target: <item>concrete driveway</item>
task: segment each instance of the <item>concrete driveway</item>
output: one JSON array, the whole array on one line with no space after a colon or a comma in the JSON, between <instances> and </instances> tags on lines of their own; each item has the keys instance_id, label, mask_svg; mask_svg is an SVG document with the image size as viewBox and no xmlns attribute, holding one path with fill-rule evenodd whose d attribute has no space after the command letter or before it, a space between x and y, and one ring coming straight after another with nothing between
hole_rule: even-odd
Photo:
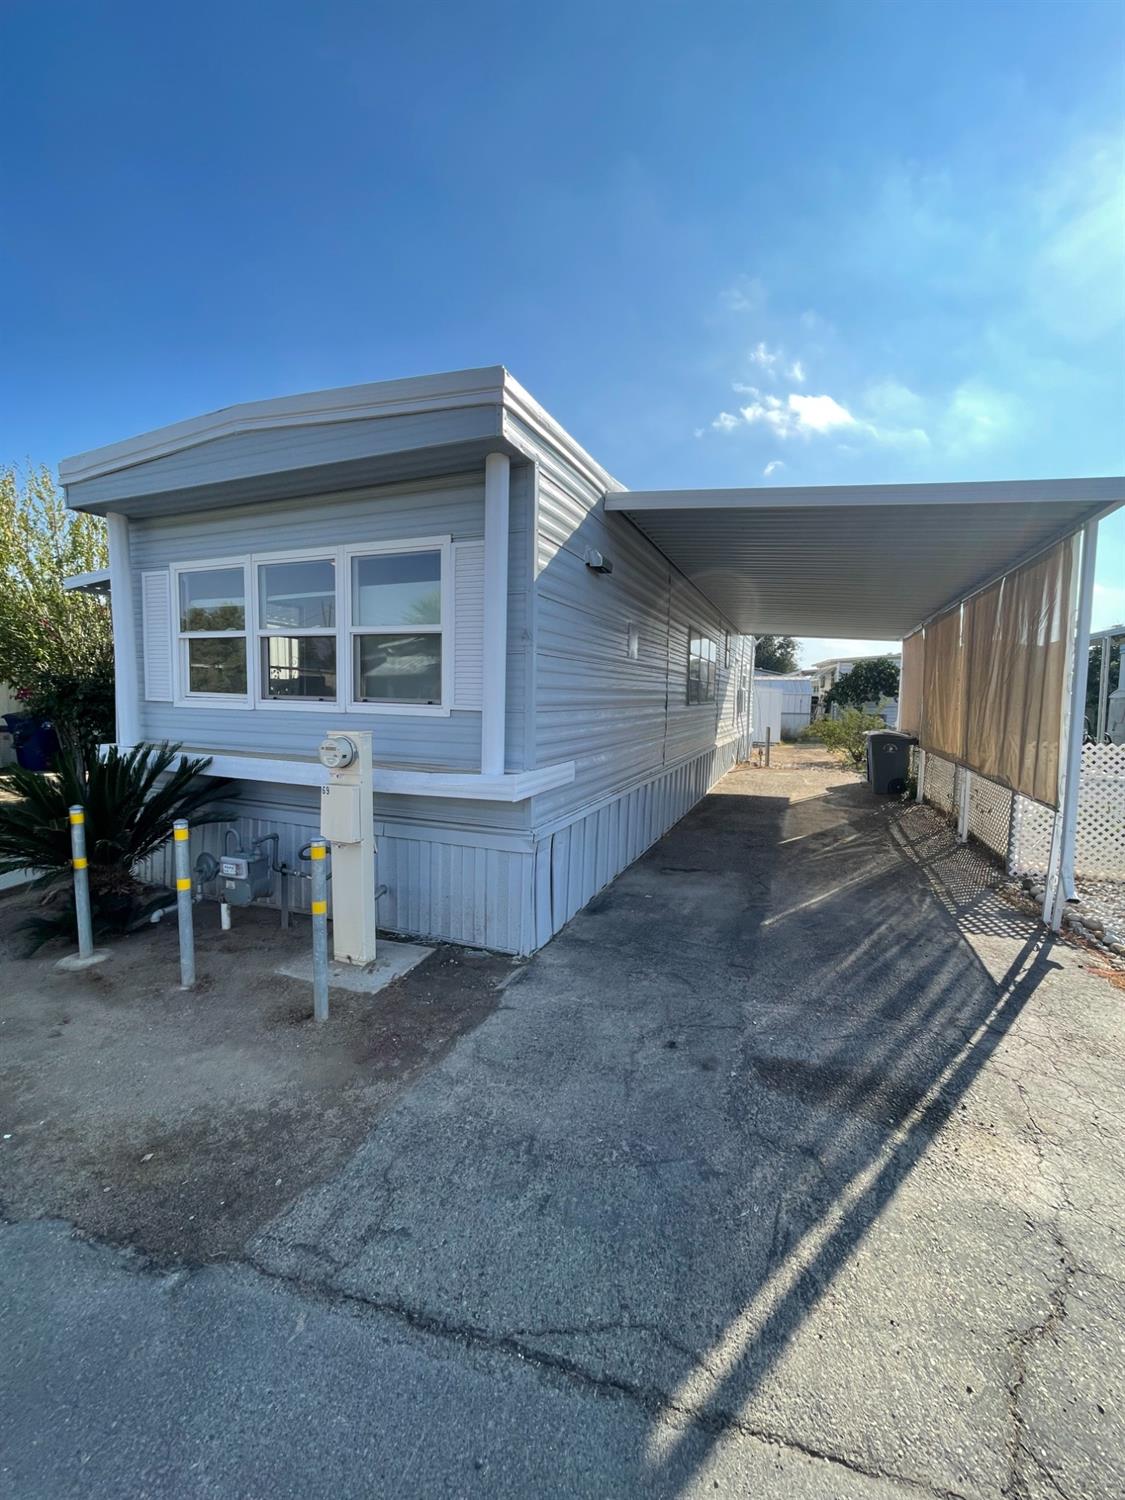
<instances>
[{"instance_id":1,"label":"concrete driveway","mask_svg":"<svg viewBox=\"0 0 1125 1500\"><path fill-rule=\"evenodd\" d=\"M1 1230L3 1494L12 1496L609 1495L1092 1497L1125 1495L1125 1162L1125 999L1081 952L1052 944L989 888L986 866L926 810L878 804L854 778L804 758L787 770L738 770L506 985L500 1006L391 1107L353 1156L247 1242L234 1262L166 1271L42 1221Z\"/></svg>"}]
</instances>

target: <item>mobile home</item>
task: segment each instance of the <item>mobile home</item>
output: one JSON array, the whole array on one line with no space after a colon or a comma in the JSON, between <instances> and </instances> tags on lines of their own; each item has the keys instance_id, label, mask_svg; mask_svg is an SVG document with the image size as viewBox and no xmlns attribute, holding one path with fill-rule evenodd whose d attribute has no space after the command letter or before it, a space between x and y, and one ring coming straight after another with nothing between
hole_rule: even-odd
<instances>
[{"instance_id":1,"label":"mobile home","mask_svg":"<svg viewBox=\"0 0 1125 1500\"><path fill-rule=\"evenodd\" d=\"M391 931L527 954L540 946L611 879L681 817L750 746L752 645L626 516L606 511L605 496L622 489L500 366L242 404L71 458L59 470L69 506L108 517L120 744L171 739L212 758L211 773L234 780L229 817L245 840L276 832L282 860L291 864L319 828L319 742L329 730L370 729L374 739L380 925ZM198 845L217 850L220 827L198 831Z\"/></svg>"}]
</instances>

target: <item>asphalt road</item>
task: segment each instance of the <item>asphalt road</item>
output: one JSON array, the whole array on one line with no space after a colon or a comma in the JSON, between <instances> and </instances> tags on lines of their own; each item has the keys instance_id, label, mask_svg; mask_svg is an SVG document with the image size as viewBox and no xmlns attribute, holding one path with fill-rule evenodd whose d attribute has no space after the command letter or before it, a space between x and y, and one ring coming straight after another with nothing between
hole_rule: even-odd
<instances>
[{"instance_id":1,"label":"asphalt road","mask_svg":"<svg viewBox=\"0 0 1125 1500\"><path fill-rule=\"evenodd\" d=\"M169 1271L42 1221L0 1229L0 1494L16 1497L97 1496L638 1495L1108 1497L1125 1494L1125 1164L1125 997L984 889L980 864L921 810L893 811L839 774L738 771L518 974L495 1011L391 1107L350 1160L296 1200L231 1260Z\"/></svg>"}]
</instances>

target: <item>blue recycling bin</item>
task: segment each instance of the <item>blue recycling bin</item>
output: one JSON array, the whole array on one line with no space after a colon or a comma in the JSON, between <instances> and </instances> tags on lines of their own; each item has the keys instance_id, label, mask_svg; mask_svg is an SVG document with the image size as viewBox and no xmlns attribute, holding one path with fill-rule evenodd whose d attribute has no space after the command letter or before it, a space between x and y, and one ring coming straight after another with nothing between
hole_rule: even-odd
<instances>
[{"instance_id":1,"label":"blue recycling bin","mask_svg":"<svg viewBox=\"0 0 1125 1500\"><path fill-rule=\"evenodd\" d=\"M12 737L18 765L23 769L40 772L50 769L58 749L58 740L54 728L49 722L35 717L27 713L7 713L2 716Z\"/></svg>"}]
</instances>

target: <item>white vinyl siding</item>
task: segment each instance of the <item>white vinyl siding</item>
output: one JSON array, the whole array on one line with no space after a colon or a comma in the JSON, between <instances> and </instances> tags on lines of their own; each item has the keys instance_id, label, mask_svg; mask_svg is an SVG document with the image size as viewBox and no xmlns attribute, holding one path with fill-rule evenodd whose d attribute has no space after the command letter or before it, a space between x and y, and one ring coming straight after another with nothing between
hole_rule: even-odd
<instances>
[{"instance_id":1,"label":"white vinyl siding","mask_svg":"<svg viewBox=\"0 0 1125 1500\"><path fill-rule=\"evenodd\" d=\"M171 578L167 569L153 572L144 572L141 577L144 690L146 700L170 702L174 699L171 600Z\"/></svg>"},{"instance_id":2,"label":"white vinyl siding","mask_svg":"<svg viewBox=\"0 0 1125 1500\"><path fill-rule=\"evenodd\" d=\"M484 543L474 541L454 544L453 551L455 627L454 639L453 708L479 710L482 704L483 684Z\"/></svg>"}]
</instances>

